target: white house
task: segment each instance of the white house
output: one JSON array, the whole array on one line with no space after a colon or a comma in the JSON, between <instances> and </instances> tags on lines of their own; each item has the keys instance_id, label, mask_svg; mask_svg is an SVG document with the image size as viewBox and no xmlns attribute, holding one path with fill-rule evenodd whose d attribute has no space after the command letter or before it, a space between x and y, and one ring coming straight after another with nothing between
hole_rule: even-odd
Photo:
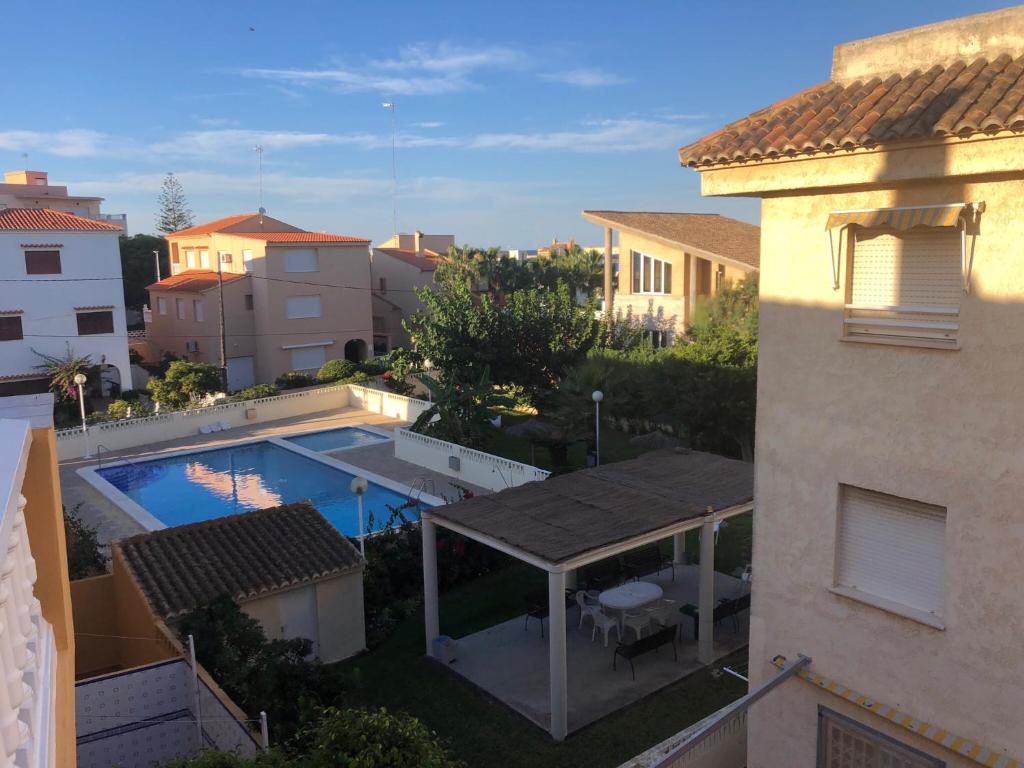
<instances>
[{"instance_id":1,"label":"white house","mask_svg":"<svg viewBox=\"0 0 1024 768\"><path fill-rule=\"evenodd\" d=\"M131 388L124 300L118 241L120 226L62 211L45 208L0 207L0 396L45 392L49 383L38 367L42 362L41 354L57 357L87 355L102 374L104 392L109 392L109 381L125 388ZM90 382L96 388L101 382Z\"/></svg>"}]
</instances>

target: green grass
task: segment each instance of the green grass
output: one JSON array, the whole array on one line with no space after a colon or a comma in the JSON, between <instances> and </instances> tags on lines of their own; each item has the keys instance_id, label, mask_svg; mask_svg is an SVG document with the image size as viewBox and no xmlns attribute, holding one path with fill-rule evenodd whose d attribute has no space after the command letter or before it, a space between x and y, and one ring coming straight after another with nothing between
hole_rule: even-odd
<instances>
[{"instance_id":1,"label":"green grass","mask_svg":"<svg viewBox=\"0 0 1024 768\"><path fill-rule=\"evenodd\" d=\"M513 768L612 768L739 697L745 692L743 684L727 674L716 679L705 669L570 736L563 744L556 744L539 728L461 679L457 674L424 657L424 631L421 613L405 621L384 644L342 665L352 682L337 704L348 706L382 706L414 715L436 731L454 753L473 768L498 765ZM544 573L519 562L443 595L440 604L441 627L449 634L458 638L522 614L524 595L547 587Z\"/></svg>"},{"instance_id":2,"label":"green grass","mask_svg":"<svg viewBox=\"0 0 1024 768\"><path fill-rule=\"evenodd\" d=\"M553 469L550 453L546 447L540 445L532 446L527 439L506 434L504 428L528 420L529 416L502 411L502 429L495 429L490 432L486 449L490 453L512 460L549 470ZM601 459L603 464L634 458L641 452L629 443L631 435L609 427L601 426ZM572 470L586 467L586 447L581 443L576 443L569 448L569 459Z\"/></svg>"}]
</instances>

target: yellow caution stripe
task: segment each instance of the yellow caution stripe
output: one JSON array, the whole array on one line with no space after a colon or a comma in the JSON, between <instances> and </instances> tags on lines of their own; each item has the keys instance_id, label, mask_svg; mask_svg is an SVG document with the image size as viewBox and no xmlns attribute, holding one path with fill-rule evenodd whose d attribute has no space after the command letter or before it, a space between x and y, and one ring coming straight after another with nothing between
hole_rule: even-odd
<instances>
[{"instance_id":1,"label":"yellow caution stripe","mask_svg":"<svg viewBox=\"0 0 1024 768\"><path fill-rule=\"evenodd\" d=\"M804 668L794 674L809 683L892 722L896 725L988 768L1024 768L1024 763L1004 753L993 750L908 714L840 684L815 672ZM771 662L780 669L786 665L786 657L779 655Z\"/></svg>"}]
</instances>

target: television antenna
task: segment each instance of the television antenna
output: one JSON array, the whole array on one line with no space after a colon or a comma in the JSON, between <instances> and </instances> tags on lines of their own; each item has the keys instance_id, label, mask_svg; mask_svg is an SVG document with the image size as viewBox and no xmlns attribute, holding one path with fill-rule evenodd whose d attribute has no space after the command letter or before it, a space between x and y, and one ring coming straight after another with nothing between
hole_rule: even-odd
<instances>
[{"instance_id":1,"label":"television antenna","mask_svg":"<svg viewBox=\"0 0 1024 768\"><path fill-rule=\"evenodd\" d=\"M252 149L257 153L258 163L258 172L257 176L258 186L258 212L260 215L260 222L262 225L262 217L266 211L263 205L263 182L262 159L264 149L262 145L257 145Z\"/></svg>"}]
</instances>

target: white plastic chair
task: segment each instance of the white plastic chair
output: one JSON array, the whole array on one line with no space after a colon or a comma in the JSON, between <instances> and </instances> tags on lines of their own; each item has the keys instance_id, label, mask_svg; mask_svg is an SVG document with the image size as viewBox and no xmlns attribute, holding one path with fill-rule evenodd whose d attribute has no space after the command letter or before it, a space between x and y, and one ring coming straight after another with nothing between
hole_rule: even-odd
<instances>
[{"instance_id":1,"label":"white plastic chair","mask_svg":"<svg viewBox=\"0 0 1024 768\"><path fill-rule=\"evenodd\" d=\"M575 597L577 603L580 609L579 629L583 627L584 619L588 617L594 620L594 614L600 612L599 604L589 602L587 594L581 590L576 592Z\"/></svg>"},{"instance_id":2,"label":"white plastic chair","mask_svg":"<svg viewBox=\"0 0 1024 768\"><path fill-rule=\"evenodd\" d=\"M641 637L644 630L649 630L651 618L645 613L641 614L631 613L623 613L622 619L623 635L626 629L631 628L634 632L638 641Z\"/></svg>"},{"instance_id":3,"label":"white plastic chair","mask_svg":"<svg viewBox=\"0 0 1024 768\"><path fill-rule=\"evenodd\" d=\"M199 429L200 433L203 434L208 434L212 431L210 426L208 425L201 425Z\"/></svg>"},{"instance_id":4,"label":"white plastic chair","mask_svg":"<svg viewBox=\"0 0 1024 768\"><path fill-rule=\"evenodd\" d=\"M621 641L622 637L618 622L616 619L606 614L598 608L595 608L590 615L593 621L592 638L593 642L599 629L602 630L604 646L608 648L608 643L609 633L611 629L616 630L617 638Z\"/></svg>"},{"instance_id":5,"label":"white plastic chair","mask_svg":"<svg viewBox=\"0 0 1024 768\"><path fill-rule=\"evenodd\" d=\"M225 431L230 429L231 427L230 423L229 423L225 421L221 421L218 425L220 430Z\"/></svg>"}]
</instances>

